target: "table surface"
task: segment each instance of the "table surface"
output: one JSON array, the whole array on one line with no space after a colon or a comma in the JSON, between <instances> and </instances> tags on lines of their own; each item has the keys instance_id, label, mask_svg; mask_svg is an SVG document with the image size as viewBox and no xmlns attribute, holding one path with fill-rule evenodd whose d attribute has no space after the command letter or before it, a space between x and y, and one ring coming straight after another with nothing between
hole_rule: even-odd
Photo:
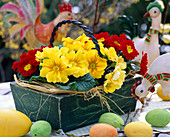
<instances>
[{"instance_id":1,"label":"table surface","mask_svg":"<svg viewBox=\"0 0 170 137\"><path fill-rule=\"evenodd\" d=\"M145 117L146 113L150 111L151 110L159 108L168 110L169 112L170 110L170 101L163 101L155 94L153 94L151 100L149 101L147 101L147 105L134 117L134 113L136 112L132 112L129 116L129 118L127 122L128 124L132 119L133 117L133 121L145 121ZM4 108L15 109L15 106L11 91L10 86L10 82L5 82L7 83L0 83L0 108ZM66 133L68 134L72 134L77 136L86 135L88 134L90 129L93 124L82 128L80 128ZM160 131L166 132L170 132L170 122L168 125L162 128L151 127L154 129ZM51 133L50 137L64 137L64 135L59 135L55 133ZM139 108L143 107L142 106L140 102L137 102L136 110L138 108ZM160 134L159 133L159 137L170 137L170 135ZM121 116L124 120L124 121L127 119L128 115L126 114ZM28 134L23 137L31 137L30 133L28 133ZM126 135L122 134L117 135L120 137L124 137ZM156 136L154 133L153 137ZM158 84L157 86L159 86ZM151 96L150 94L149 96Z\"/></svg>"}]
</instances>

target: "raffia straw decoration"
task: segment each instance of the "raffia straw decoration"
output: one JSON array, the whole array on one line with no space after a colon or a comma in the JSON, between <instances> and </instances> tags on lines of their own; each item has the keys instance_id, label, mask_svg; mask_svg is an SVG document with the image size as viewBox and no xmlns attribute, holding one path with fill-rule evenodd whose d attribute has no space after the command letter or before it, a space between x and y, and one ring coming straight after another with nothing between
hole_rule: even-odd
<instances>
[{"instance_id":1,"label":"raffia straw decoration","mask_svg":"<svg viewBox=\"0 0 170 137\"><path fill-rule=\"evenodd\" d=\"M46 89L47 85L47 84L44 84L44 83L40 85L33 85L36 83L37 84L41 82L34 82L34 84L30 84L23 82L19 81L16 76L17 75L14 75L14 79L17 84L22 87L25 87L37 90L45 93L58 94L66 93L73 94L77 92L73 90L64 90L57 88L49 88L51 87L47 88ZM45 87L43 86L45 85Z\"/></svg>"},{"instance_id":2,"label":"raffia straw decoration","mask_svg":"<svg viewBox=\"0 0 170 137\"><path fill-rule=\"evenodd\" d=\"M111 99L105 96L104 89L104 87L102 86L98 86L93 88L88 91L84 92L85 91L79 91L77 92L73 90L63 90L53 85L46 83L39 82L35 81L32 81L30 85L27 81L19 80L18 80L16 75L14 73L14 79L15 81L19 86L29 88L40 91L41 92L55 94L75 94L83 96L85 101L89 101L91 99L95 97L99 97L102 107L102 109L104 104L107 108L109 112L111 112L109 111L113 109L111 109L109 104L107 100L109 100L113 103L114 103L116 107L118 107L119 110L124 114L125 114L123 110Z\"/></svg>"}]
</instances>

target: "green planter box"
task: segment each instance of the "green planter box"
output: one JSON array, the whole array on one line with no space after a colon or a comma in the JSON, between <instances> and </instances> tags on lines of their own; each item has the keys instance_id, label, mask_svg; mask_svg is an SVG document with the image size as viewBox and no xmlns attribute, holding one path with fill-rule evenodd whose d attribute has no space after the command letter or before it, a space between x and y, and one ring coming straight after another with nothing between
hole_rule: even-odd
<instances>
[{"instance_id":1,"label":"green planter box","mask_svg":"<svg viewBox=\"0 0 170 137\"><path fill-rule=\"evenodd\" d=\"M68 131L74 129L91 124L97 122L99 118L104 112L108 112L108 110L106 106L102 106L99 98L98 97L94 97L94 98L88 101L84 100L83 96L77 95L56 95L44 93L34 90L28 88L24 88L19 86L15 83L11 83L11 89L13 96L15 104L17 110L22 112L28 116L32 121L43 120L45 120L49 122L52 126L53 130L62 129L65 131ZM132 111L134 111L136 105L136 101L131 95L131 88L132 86L139 78L135 79L126 80L123 85L121 89L115 91L116 94L106 94L106 96L113 100L114 100L125 113ZM122 113L118 107L112 102L108 100L108 102L112 110L116 112L117 114L122 115ZM118 95L120 95L125 96L129 98L124 98Z\"/></svg>"}]
</instances>

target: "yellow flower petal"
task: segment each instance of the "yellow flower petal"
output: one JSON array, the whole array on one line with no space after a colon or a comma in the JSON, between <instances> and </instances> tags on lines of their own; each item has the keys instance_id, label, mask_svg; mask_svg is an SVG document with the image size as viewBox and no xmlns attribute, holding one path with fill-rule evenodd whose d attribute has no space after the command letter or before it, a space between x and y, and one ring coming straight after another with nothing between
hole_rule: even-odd
<instances>
[{"instance_id":1,"label":"yellow flower petal","mask_svg":"<svg viewBox=\"0 0 170 137\"><path fill-rule=\"evenodd\" d=\"M124 63L124 58L123 60L122 56L121 56L117 58L116 65L115 67L119 66L121 70L122 69L126 69L127 65L125 61Z\"/></svg>"},{"instance_id":2,"label":"yellow flower petal","mask_svg":"<svg viewBox=\"0 0 170 137\"><path fill-rule=\"evenodd\" d=\"M59 75L58 75L62 83L65 83L69 81L67 72L63 71L62 72L61 71Z\"/></svg>"},{"instance_id":3,"label":"yellow flower petal","mask_svg":"<svg viewBox=\"0 0 170 137\"><path fill-rule=\"evenodd\" d=\"M46 76L47 80L47 82L52 82L54 83L58 80L54 79L53 80L55 73L54 71L53 71L49 72L48 72Z\"/></svg>"},{"instance_id":4,"label":"yellow flower petal","mask_svg":"<svg viewBox=\"0 0 170 137\"><path fill-rule=\"evenodd\" d=\"M40 72L40 76L42 77L46 77L47 73L51 71L51 69L47 67L43 67Z\"/></svg>"}]
</instances>

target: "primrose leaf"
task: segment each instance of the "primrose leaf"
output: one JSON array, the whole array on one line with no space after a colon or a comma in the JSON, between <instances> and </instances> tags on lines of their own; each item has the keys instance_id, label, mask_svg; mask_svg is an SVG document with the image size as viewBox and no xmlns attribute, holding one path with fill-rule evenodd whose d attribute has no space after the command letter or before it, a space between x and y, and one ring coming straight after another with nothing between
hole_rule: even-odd
<instances>
[{"instance_id":1,"label":"primrose leaf","mask_svg":"<svg viewBox=\"0 0 170 137\"><path fill-rule=\"evenodd\" d=\"M64 85L59 83L54 84L61 89L66 90L67 90L71 89L76 90L76 82L69 82Z\"/></svg>"},{"instance_id":2,"label":"primrose leaf","mask_svg":"<svg viewBox=\"0 0 170 137\"><path fill-rule=\"evenodd\" d=\"M38 76L32 76L29 80L28 84L29 83L31 83L34 79L36 81L47 82L46 78L45 78Z\"/></svg>"},{"instance_id":3,"label":"primrose leaf","mask_svg":"<svg viewBox=\"0 0 170 137\"><path fill-rule=\"evenodd\" d=\"M95 84L96 86L96 83L93 77L88 73L89 74L84 75L86 76L81 77L76 80L76 90L79 91L87 91L94 87Z\"/></svg>"}]
</instances>

